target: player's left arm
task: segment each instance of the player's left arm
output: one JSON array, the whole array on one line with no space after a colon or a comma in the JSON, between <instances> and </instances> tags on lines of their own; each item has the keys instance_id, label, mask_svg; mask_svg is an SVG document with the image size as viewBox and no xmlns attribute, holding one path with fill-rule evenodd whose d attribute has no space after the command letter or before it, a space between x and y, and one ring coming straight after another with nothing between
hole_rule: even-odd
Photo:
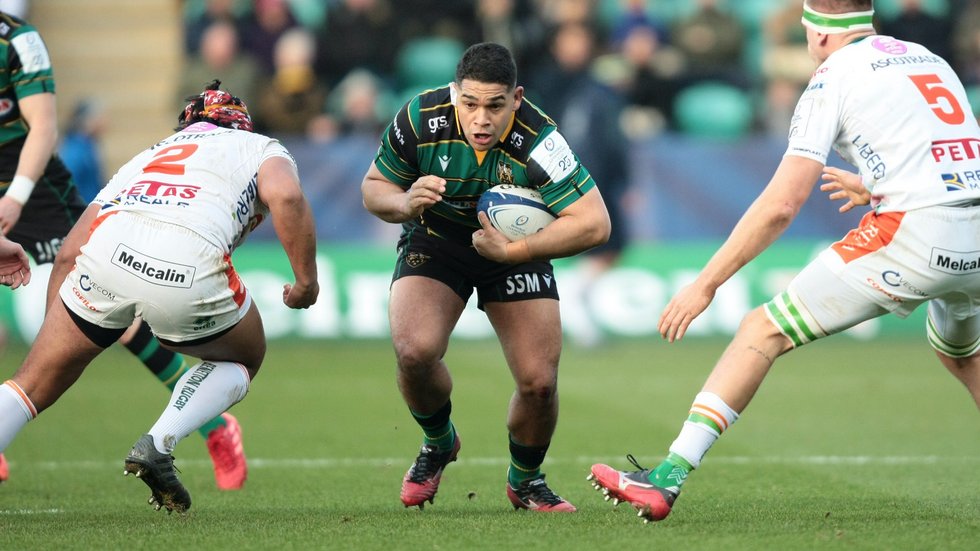
<instances>
[{"instance_id":1,"label":"player's left arm","mask_svg":"<svg viewBox=\"0 0 980 551\"><path fill-rule=\"evenodd\" d=\"M871 192L867 188L861 175L837 168L826 166L821 178L824 183L820 185L820 190L828 193L828 200L847 200L844 204L838 208L840 213L846 212L857 206L861 206L869 204L872 198Z\"/></svg>"},{"instance_id":2,"label":"player's left arm","mask_svg":"<svg viewBox=\"0 0 980 551\"><path fill-rule=\"evenodd\" d=\"M52 156L58 139L55 94L48 92L43 92L23 97L18 100L18 105L24 120L30 129L21 150L14 178L8 191L0 200L0 229L5 234L9 232L19 219L23 205L26 203L35 184L39 180Z\"/></svg>"},{"instance_id":3,"label":"player's left arm","mask_svg":"<svg viewBox=\"0 0 980 551\"><path fill-rule=\"evenodd\" d=\"M777 239L792 222L808 198L824 167L823 163L809 158L793 155L785 155L768 185L742 216L728 238L703 268L694 282L680 290L671 300L662 312L658 325L659 333L670 342L682 338L691 322L706 309L714 297L716 290L746 264L755 258Z\"/></svg>"},{"instance_id":4,"label":"player's left arm","mask_svg":"<svg viewBox=\"0 0 980 551\"><path fill-rule=\"evenodd\" d=\"M319 291L316 262L316 231L312 210L302 190L296 166L283 156L272 156L262 162L258 175L258 194L261 201L269 208L274 230L289 260L294 276L294 284L284 284L283 301L289 308L308 308L316 302Z\"/></svg>"},{"instance_id":5,"label":"player's left arm","mask_svg":"<svg viewBox=\"0 0 980 551\"><path fill-rule=\"evenodd\" d=\"M475 232L473 236L473 245L481 255L491 260L507 263L517 263L535 260L544 260L572 256L604 243L608 240L611 230L611 224L605 204L597 187L593 187L577 200L566 207L558 214L558 218L540 231L516 242L511 242L501 233L493 227L485 213L479 212L478 216L482 229Z\"/></svg>"}]
</instances>

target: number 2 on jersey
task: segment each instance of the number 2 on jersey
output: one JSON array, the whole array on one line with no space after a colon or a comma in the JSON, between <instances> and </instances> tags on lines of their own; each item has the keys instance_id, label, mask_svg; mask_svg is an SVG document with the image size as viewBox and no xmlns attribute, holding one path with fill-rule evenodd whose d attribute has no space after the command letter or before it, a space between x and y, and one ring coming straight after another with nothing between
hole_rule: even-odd
<instances>
[{"instance_id":1,"label":"number 2 on jersey","mask_svg":"<svg viewBox=\"0 0 980 551\"><path fill-rule=\"evenodd\" d=\"M923 75L909 75L909 77L924 97L938 118L945 123L952 125L962 124L965 120L964 110L950 89L945 86L941 78L935 74L927 74ZM943 103L947 104L944 109Z\"/></svg>"},{"instance_id":2,"label":"number 2 on jersey","mask_svg":"<svg viewBox=\"0 0 980 551\"><path fill-rule=\"evenodd\" d=\"M168 147L163 149L156 154L151 162L144 167L142 173L161 173L171 175L183 175L185 172L185 165L181 162L191 156L198 148L198 144L184 144Z\"/></svg>"}]
</instances>

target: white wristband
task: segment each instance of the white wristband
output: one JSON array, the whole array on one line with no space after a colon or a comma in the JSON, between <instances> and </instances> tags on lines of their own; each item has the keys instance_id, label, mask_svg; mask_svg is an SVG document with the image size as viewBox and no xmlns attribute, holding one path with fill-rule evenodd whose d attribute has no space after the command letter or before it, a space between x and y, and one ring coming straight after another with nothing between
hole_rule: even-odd
<instances>
[{"instance_id":1,"label":"white wristband","mask_svg":"<svg viewBox=\"0 0 980 551\"><path fill-rule=\"evenodd\" d=\"M22 206L27 202L35 186L35 182L27 176L19 175L15 175L6 192L5 196L17 201Z\"/></svg>"}]
</instances>

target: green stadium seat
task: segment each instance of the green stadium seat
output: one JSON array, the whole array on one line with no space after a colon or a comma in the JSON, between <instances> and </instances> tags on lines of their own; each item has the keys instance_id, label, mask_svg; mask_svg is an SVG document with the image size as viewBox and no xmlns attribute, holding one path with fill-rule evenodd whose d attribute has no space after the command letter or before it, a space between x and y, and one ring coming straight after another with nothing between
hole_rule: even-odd
<instances>
[{"instance_id":1,"label":"green stadium seat","mask_svg":"<svg viewBox=\"0 0 980 551\"><path fill-rule=\"evenodd\" d=\"M892 18L898 15L902 8L902 0L874 0L876 15L883 18L888 19ZM950 8L948 0L922 0L922 7L924 11L936 16L947 16Z\"/></svg>"},{"instance_id":2,"label":"green stadium seat","mask_svg":"<svg viewBox=\"0 0 980 551\"><path fill-rule=\"evenodd\" d=\"M399 52L397 60L397 72L399 83L402 89L419 91L423 89L445 85L454 79L456 66L465 49L461 43L454 39L439 37L423 37L408 41Z\"/></svg>"},{"instance_id":3,"label":"green stadium seat","mask_svg":"<svg viewBox=\"0 0 980 551\"><path fill-rule=\"evenodd\" d=\"M676 98L674 109L674 117L680 129L686 134L699 137L723 139L733 139L744 135L750 130L754 115L752 101L748 94L733 86L719 82L705 82L692 85L681 91Z\"/></svg>"},{"instance_id":4,"label":"green stadium seat","mask_svg":"<svg viewBox=\"0 0 980 551\"><path fill-rule=\"evenodd\" d=\"M769 0L739 0L727 2L728 10L736 16L749 32L758 32L763 26L766 20L774 13L782 8L783 4Z\"/></svg>"}]
</instances>

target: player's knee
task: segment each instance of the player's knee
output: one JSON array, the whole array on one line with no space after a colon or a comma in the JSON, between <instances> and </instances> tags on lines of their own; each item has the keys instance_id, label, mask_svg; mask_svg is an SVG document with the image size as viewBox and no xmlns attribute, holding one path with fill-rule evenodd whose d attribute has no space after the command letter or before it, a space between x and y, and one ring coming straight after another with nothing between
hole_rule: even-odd
<instances>
[{"instance_id":1,"label":"player's knee","mask_svg":"<svg viewBox=\"0 0 980 551\"><path fill-rule=\"evenodd\" d=\"M419 339L408 338L395 340L394 345L396 358L399 369L405 372L415 372L427 370L439 362L444 354L446 348L433 342Z\"/></svg>"},{"instance_id":2,"label":"player's knee","mask_svg":"<svg viewBox=\"0 0 980 551\"><path fill-rule=\"evenodd\" d=\"M517 379L517 392L524 399L541 402L549 402L555 399L557 392L557 381L556 377L549 375L543 375L541 376Z\"/></svg>"},{"instance_id":3,"label":"player's knee","mask_svg":"<svg viewBox=\"0 0 980 551\"><path fill-rule=\"evenodd\" d=\"M776 354L782 354L792 349L792 343L769 318L766 314L763 307L758 307L749 312L743 319L738 329L738 333L743 337L747 337L751 340L767 344L766 349L775 348Z\"/></svg>"}]
</instances>

